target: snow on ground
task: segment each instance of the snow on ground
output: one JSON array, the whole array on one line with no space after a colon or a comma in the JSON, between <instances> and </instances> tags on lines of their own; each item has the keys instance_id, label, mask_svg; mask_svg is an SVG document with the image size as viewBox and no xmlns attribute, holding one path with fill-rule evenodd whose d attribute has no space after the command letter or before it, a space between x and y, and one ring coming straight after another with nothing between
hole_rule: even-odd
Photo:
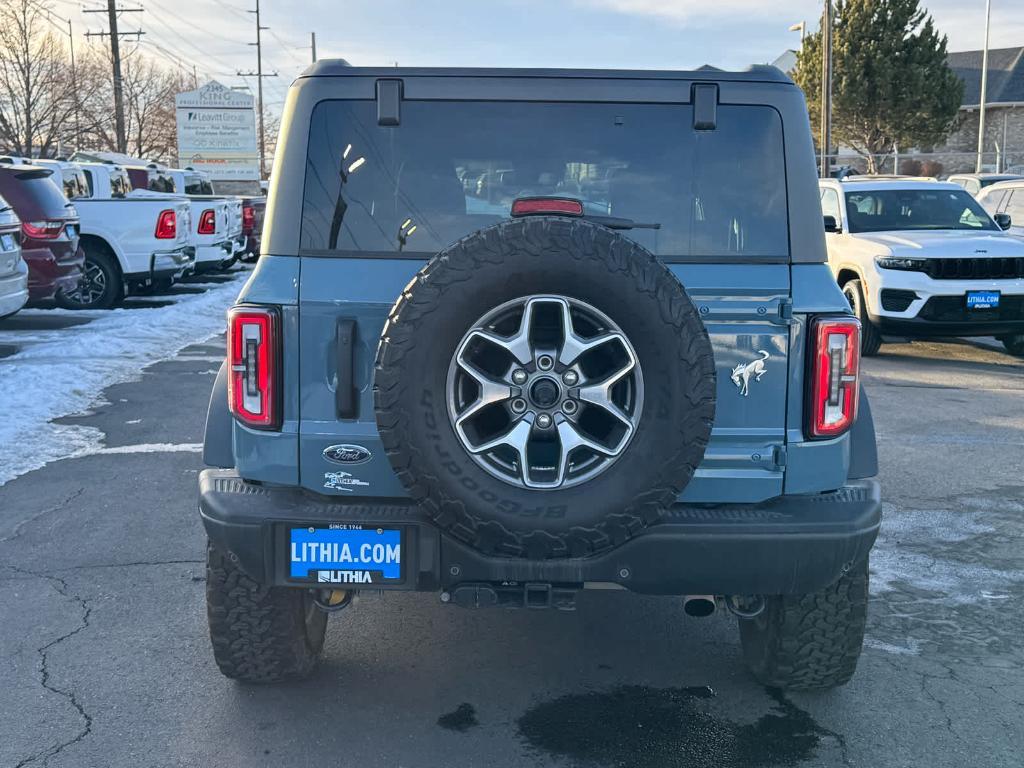
<instances>
[{"instance_id":1,"label":"snow on ground","mask_svg":"<svg viewBox=\"0 0 1024 768\"><path fill-rule=\"evenodd\" d=\"M224 332L225 313L240 291L246 271L233 281L211 287L203 293L182 295L167 306L74 314L93 319L87 324L29 334L33 343L0 362L0 397L3 411L0 420L0 485L57 459L99 451L103 435L97 429L53 424L53 419L87 411L107 386L138 378L145 366L174 356L181 349ZM63 310L25 310L26 314L55 314Z\"/></svg>"}]
</instances>

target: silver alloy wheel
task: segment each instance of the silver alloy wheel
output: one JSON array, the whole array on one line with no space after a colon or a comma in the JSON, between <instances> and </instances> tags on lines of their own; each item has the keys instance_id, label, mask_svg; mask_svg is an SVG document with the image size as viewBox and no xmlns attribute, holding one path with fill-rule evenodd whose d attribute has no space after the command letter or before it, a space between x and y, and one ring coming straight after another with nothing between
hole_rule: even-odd
<instances>
[{"instance_id":1,"label":"silver alloy wheel","mask_svg":"<svg viewBox=\"0 0 1024 768\"><path fill-rule=\"evenodd\" d=\"M106 274L95 262L86 260L83 276L75 288L67 294L70 299L84 306L93 304L100 299L106 290L107 285Z\"/></svg>"},{"instance_id":2,"label":"silver alloy wheel","mask_svg":"<svg viewBox=\"0 0 1024 768\"><path fill-rule=\"evenodd\" d=\"M476 462L494 477L519 488L550 490L570 487L584 482L603 472L622 455L637 429L642 412L644 388L638 357L626 336L609 317L583 301L558 295L532 295L509 301L483 315L463 336L451 361L447 378L447 403L450 422L462 446Z\"/></svg>"}]
</instances>

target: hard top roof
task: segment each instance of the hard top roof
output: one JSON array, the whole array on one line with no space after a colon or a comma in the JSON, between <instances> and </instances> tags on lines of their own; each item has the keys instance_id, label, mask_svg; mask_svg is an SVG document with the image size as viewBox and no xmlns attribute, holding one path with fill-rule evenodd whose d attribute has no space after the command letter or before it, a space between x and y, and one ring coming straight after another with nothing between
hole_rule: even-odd
<instances>
[{"instance_id":1,"label":"hard top roof","mask_svg":"<svg viewBox=\"0 0 1024 768\"><path fill-rule=\"evenodd\" d=\"M438 67L354 67L343 59L322 59L309 66L299 77L333 77L337 76L390 78L413 77L479 77L622 79L720 81L770 82L792 84L792 80L780 70L770 65L753 65L741 71L728 71L709 66L687 71L651 70L556 69L552 68L460 68Z\"/></svg>"}]
</instances>

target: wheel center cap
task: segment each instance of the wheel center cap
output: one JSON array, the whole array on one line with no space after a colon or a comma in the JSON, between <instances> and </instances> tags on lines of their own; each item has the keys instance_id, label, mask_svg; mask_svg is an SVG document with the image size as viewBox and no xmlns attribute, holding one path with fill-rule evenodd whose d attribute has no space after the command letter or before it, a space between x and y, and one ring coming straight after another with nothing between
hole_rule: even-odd
<instances>
[{"instance_id":1,"label":"wheel center cap","mask_svg":"<svg viewBox=\"0 0 1024 768\"><path fill-rule=\"evenodd\" d=\"M531 387L529 392L531 400L539 407L544 408L548 408L557 403L560 393L560 388L556 382L550 378L544 377L535 381Z\"/></svg>"}]
</instances>

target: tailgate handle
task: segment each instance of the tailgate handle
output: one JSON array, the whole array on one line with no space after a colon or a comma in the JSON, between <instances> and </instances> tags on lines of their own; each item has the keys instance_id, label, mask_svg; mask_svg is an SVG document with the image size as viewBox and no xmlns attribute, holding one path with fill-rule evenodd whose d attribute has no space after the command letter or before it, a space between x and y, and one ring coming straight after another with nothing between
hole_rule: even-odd
<instances>
[{"instance_id":1,"label":"tailgate handle","mask_svg":"<svg viewBox=\"0 0 1024 768\"><path fill-rule=\"evenodd\" d=\"M352 319L339 319L337 326L336 348L337 358L337 372L336 405L338 418L349 418L353 419L358 417L358 401L354 383L355 355L355 343L356 321Z\"/></svg>"}]
</instances>

